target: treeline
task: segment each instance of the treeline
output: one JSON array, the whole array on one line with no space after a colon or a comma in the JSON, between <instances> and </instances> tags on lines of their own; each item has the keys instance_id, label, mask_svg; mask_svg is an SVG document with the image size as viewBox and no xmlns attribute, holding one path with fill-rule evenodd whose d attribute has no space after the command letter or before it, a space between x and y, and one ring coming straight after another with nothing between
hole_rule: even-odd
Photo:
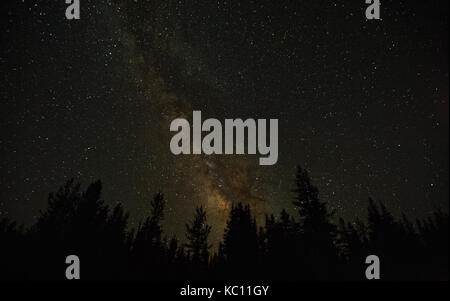
<instances>
[{"instance_id":1,"label":"treeline","mask_svg":"<svg viewBox=\"0 0 450 301\"><path fill-rule=\"evenodd\" d=\"M165 202L162 194L156 194L151 203L150 216L142 222L137 229L131 229L127 226L129 217L120 203L111 209L100 198L102 184L96 181L84 191L72 180L49 197L47 210L41 213L36 223L27 229L5 219L0 220L0 279L7 280L21 279L52 280L65 279L65 257L74 254L80 257L81 279L86 280L307 280L365 280L365 257L374 254L381 259L381 279L386 280L448 280L449 238L448 214L438 211L426 220L411 221L405 216L399 219L394 218L384 205L369 199L367 219L348 222L341 219L337 225L332 222L333 212L328 211L325 203L319 200L317 188L310 183L310 178L305 170L297 168L295 196L294 203L298 216L291 216L284 210L277 216L266 216L265 224L258 226L249 206L238 203L232 207L222 240L217 250L213 251L208 239L211 230L204 207L196 208L194 216L186 225L186 244L176 238L165 235L162 226Z\"/></svg>"}]
</instances>

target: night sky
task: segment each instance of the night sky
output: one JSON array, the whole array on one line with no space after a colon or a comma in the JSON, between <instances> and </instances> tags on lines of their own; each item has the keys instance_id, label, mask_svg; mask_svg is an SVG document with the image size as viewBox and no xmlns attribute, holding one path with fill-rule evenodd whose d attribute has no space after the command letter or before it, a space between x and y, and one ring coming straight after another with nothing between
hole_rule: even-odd
<instances>
[{"instance_id":1,"label":"night sky","mask_svg":"<svg viewBox=\"0 0 450 301\"><path fill-rule=\"evenodd\" d=\"M48 194L73 177L85 186L99 178L103 183L103 197L108 204L123 203L130 212L132 227L149 214L149 201L156 192L162 191L167 199L165 232L183 238L184 224L192 218L195 206L205 204L215 241L220 237L232 203L240 201L252 205L258 220L262 221L265 213L279 213L283 207L296 216L292 203L295 166L299 164L308 169L321 197L336 214L350 220L366 215L368 197L383 201L394 214L406 213L409 217L425 217L438 208L449 211L449 169L448 1L382 1L381 20L365 20L366 1L244 1L149 1L137 0L119 1L81 0L81 20L66 20L64 0L40 1L2 1L0 68L1 125L0 146L0 216L31 224L46 206ZM170 151L169 142L174 133L169 131L170 122L176 118L192 118L192 110L202 110L202 119L249 118L279 119L279 158L274 166L259 166L259 155L201 155L175 156Z\"/></svg>"}]
</instances>

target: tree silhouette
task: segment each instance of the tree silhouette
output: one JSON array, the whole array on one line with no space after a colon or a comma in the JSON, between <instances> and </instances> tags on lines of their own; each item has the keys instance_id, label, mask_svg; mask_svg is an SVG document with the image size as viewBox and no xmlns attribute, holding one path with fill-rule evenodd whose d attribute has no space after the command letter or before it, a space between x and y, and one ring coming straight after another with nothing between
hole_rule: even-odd
<instances>
[{"instance_id":1,"label":"tree silhouette","mask_svg":"<svg viewBox=\"0 0 450 301\"><path fill-rule=\"evenodd\" d=\"M269 279L284 280L295 280L308 279L307 274L303 249L304 245L300 235L300 231L299 224L283 209L280 215L279 219L275 219L274 215L266 216L265 231L265 260L268 264L268 270L269 274L264 276Z\"/></svg>"},{"instance_id":2,"label":"tree silhouette","mask_svg":"<svg viewBox=\"0 0 450 301\"><path fill-rule=\"evenodd\" d=\"M194 220L187 224L186 225L186 236L188 243L185 245L191 254L193 263L202 265L206 266L208 264L209 252L211 245L208 244L208 237L211 231L211 227L206 222L206 213L202 206L196 208Z\"/></svg>"},{"instance_id":3,"label":"tree silhouette","mask_svg":"<svg viewBox=\"0 0 450 301\"><path fill-rule=\"evenodd\" d=\"M161 224L164 218L164 212L165 202L164 197L160 192L154 196L151 202L151 215L138 227L132 247L131 253L133 265L136 270L136 276L140 279L157 279L164 276L160 274L164 270L163 266L167 263L166 252L162 236L163 232Z\"/></svg>"},{"instance_id":4,"label":"tree silhouette","mask_svg":"<svg viewBox=\"0 0 450 301\"><path fill-rule=\"evenodd\" d=\"M358 275L357 279L360 280L364 279L364 275L361 271L361 263L365 262L365 259L369 253L367 249L368 243L366 232L366 226L358 219L353 223L344 221L341 217L339 221L337 244L342 265L339 267L345 271L343 277L348 280L352 278L353 275Z\"/></svg>"},{"instance_id":5,"label":"tree silhouette","mask_svg":"<svg viewBox=\"0 0 450 301\"><path fill-rule=\"evenodd\" d=\"M224 232L223 249L223 253L230 270L239 278L249 278L249 271L256 269L259 256L257 228L255 219L251 215L251 211L249 206L244 206L239 202L236 206L232 206L227 224Z\"/></svg>"},{"instance_id":6,"label":"tree silhouette","mask_svg":"<svg viewBox=\"0 0 450 301\"><path fill-rule=\"evenodd\" d=\"M297 208L300 216L301 240L303 241L305 253L301 255L308 257L309 270L313 273L311 276L317 279L326 279L330 277L336 267L337 250L335 246L336 234L337 229L335 225L331 223L330 219L334 213L327 210L325 203L319 200L318 189L311 184L308 172L297 166L296 181L296 187L294 191L297 195L293 203Z\"/></svg>"},{"instance_id":7,"label":"tree silhouette","mask_svg":"<svg viewBox=\"0 0 450 301\"><path fill-rule=\"evenodd\" d=\"M187 243L185 244L190 256L192 266L191 270L192 278L196 279L200 279L205 277L207 271L209 260L209 250L211 246L208 242L208 237L211 231L211 227L207 223L206 212L202 206L196 208L194 218L191 222L186 224L186 235Z\"/></svg>"},{"instance_id":8,"label":"tree silhouette","mask_svg":"<svg viewBox=\"0 0 450 301\"><path fill-rule=\"evenodd\" d=\"M94 182L83 192L80 185L70 180L55 193L49 195L47 209L40 213L35 224L26 229L7 219L0 219L0 280L21 279L60 280L65 279L65 257L73 254L80 258L82 269L82 280L190 280L222 279L233 280L312 280L316 279L333 280L365 280L365 258L369 255L376 255L381 259L383 280L448 280L449 224L448 213L437 211L426 219L411 221L404 215L398 218L392 215L383 203L369 199L367 217L351 221L339 220L339 228L331 221L332 213L328 212L325 202L320 201L317 187L312 185L307 172L298 167L296 177L296 198L294 204L299 216L293 216L283 209L278 217L267 215L265 225L258 227L249 207L239 203L231 208L222 241L211 257L208 240L212 228L207 224L206 213L203 207L196 208L193 220L186 224L186 240L180 242L174 235L170 239L164 234L162 223L164 216L165 200L161 193L156 194L150 202L149 216L135 230L128 227L129 215L119 202L111 209L101 198L101 181Z\"/></svg>"}]
</instances>

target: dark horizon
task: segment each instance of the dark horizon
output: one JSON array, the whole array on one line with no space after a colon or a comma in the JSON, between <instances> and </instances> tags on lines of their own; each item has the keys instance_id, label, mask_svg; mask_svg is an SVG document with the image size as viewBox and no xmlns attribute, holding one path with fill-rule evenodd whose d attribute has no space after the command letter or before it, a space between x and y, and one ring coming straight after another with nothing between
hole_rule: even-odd
<instances>
[{"instance_id":1,"label":"dark horizon","mask_svg":"<svg viewBox=\"0 0 450 301\"><path fill-rule=\"evenodd\" d=\"M208 222L208 216L203 206L197 207L191 219L185 222L185 240L166 232L162 223L165 217L167 203L163 194L157 193L149 203L151 209L146 219L136 228L130 229L128 224L129 214L122 204L118 203L113 207L106 206L101 196L102 185L100 181L94 182L84 190L80 188L80 184L70 180L56 192L49 195L48 208L41 212L35 224L28 228L7 219L0 219L0 280L63 280L64 258L69 254L75 255L83 264L83 279L90 281L106 280L197 281L257 280L286 281L318 280L335 281L359 281L366 280L364 272L367 267L367 254L376 254L382 263L382 279L387 281L424 280L448 280L449 222L448 214L438 210L430 217L424 220L411 220L404 216L395 219L382 203L369 199L366 219L358 218L354 221L340 220L336 223L332 222L333 213L327 209L327 204L319 200L317 188L311 182L307 171L297 166L294 206L299 214L291 216L284 209L277 215L266 215L264 223L258 224L251 207L240 202L232 206L218 247L214 247L210 239L212 227Z\"/></svg>"}]
</instances>

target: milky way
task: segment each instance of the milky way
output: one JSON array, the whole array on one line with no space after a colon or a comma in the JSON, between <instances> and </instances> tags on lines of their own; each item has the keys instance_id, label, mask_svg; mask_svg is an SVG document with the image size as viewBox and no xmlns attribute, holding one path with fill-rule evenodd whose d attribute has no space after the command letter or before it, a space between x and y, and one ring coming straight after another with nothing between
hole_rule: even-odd
<instances>
[{"instance_id":1,"label":"milky way","mask_svg":"<svg viewBox=\"0 0 450 301\"><path fill-rule=\"evenodd\" d=\"M298 1L284 4L273 1L202 1L81 1L81 20L64 19L65 3L61 1L2 2L2 11L8 14L2 19L1 88L1 215L30 224L45 206L47 194L72 177L86 185L98 178L104 183L104 198L110 205L120 200L131 213L133 227L148 214L149 201L156 192L162 191L167 199L165 231L183 238L184 224L191 218L196 206L205 205L213 230L213 241L219 240L231 205L239 201L251 205L259 222L263 222L265 213L279 213L283 207L295 215L292 192L295 167L298 163L309 170L322 198L336 214L350 220L365 214L368 196L382 200L396 214L403 212L414 217L424 217L436 208L448 209L448 4L445 0L422 4L409 1L383 1L381 21L365 20L365 1ZM192 119L192 110L202 110L202 118L279 119L279 160L275 166L259 166L257 155L204 156L174 156L170 151L170 122L176 118Z\"/></svg>"}]
</instances>

